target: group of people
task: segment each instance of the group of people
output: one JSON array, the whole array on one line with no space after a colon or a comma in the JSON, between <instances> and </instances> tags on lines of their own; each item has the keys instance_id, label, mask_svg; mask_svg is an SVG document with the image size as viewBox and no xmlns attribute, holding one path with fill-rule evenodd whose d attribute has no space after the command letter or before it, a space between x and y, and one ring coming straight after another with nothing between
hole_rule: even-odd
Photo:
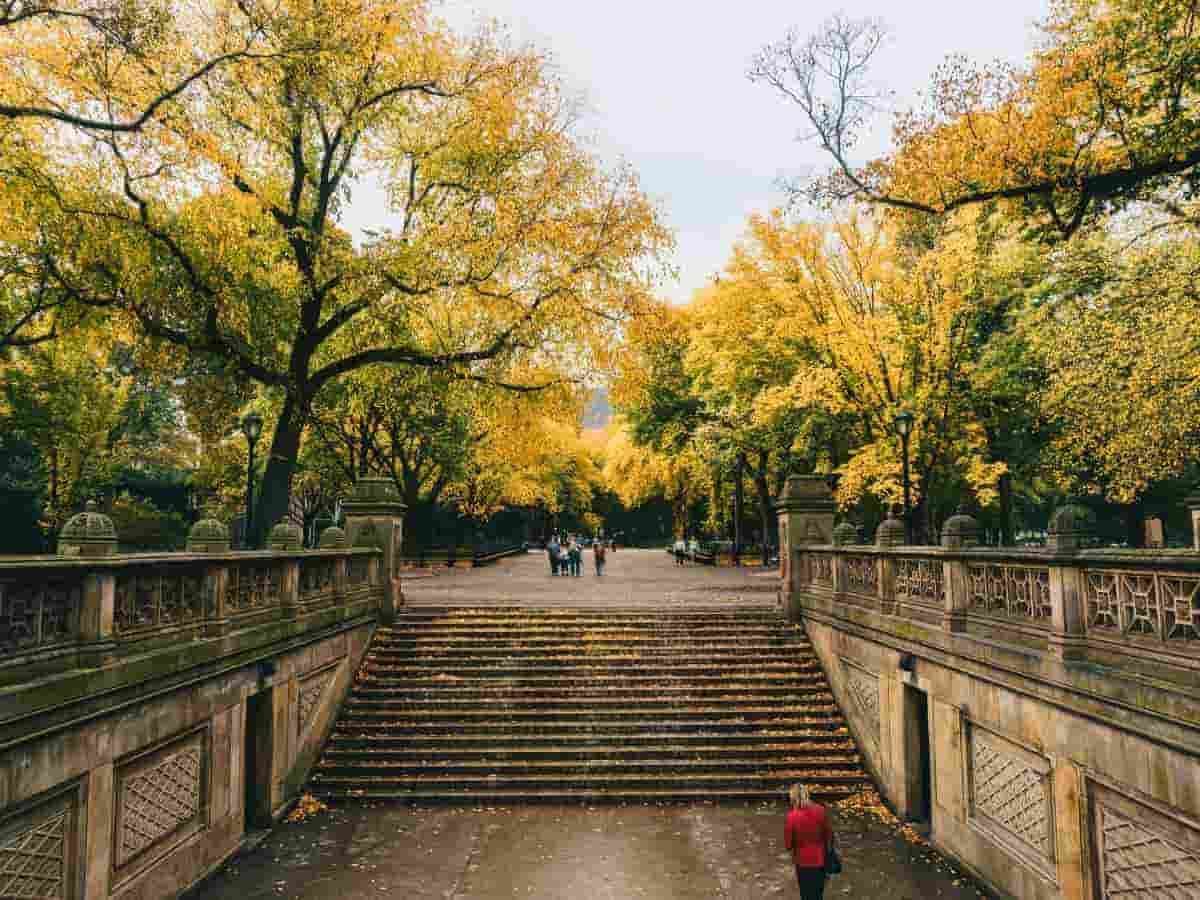
<instances>
[{"instance_id":1,"label":"group of people","mask_svg":"<svg viewBox=\"0 0 1200 900\"><path fill-rule=\"evenodd\" d=\"M698 540L694 537L686 541L682 538L678 538L674 543L672 550L677 565L682 566L689 561L695 563L696 558L700 551L700 545Z\"/></svg>"},{"instance_id":2,"label":"group of people","mask_svg":"<svg viewBox=\"0 0 1200 900\"><path fill-rule=\"evenodd\" d=\"M575 535L566 535L560 540L559 535L553 534L546 546L552 576L581 576L584 549L580 538ZM607 542L602 538L598 538L593 541L591 546L593 554L596 575L602 577L608 550L616 548L611 541Z\"/></svg>"}]
</instances>

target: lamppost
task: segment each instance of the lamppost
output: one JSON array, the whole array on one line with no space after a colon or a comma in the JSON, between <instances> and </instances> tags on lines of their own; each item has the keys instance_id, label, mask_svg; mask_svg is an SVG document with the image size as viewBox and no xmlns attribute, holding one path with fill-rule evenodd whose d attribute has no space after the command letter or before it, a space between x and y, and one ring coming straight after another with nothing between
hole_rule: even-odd
<instances>
[{"instance_id":1,"label":"lamppost","mask_svg":"<svg viewBox=\"0 0 1200 900\"><path fill-rule=\"evenodd\" d=\"M248 455L245 523L244 536L244 549L252 549L253 539L253 477L255 446L261 435L263 426L263 420L261 416L253 412L246 415L241 422L241 429L248 442Z\"/></svg>"},{"instance_id":2,"label":"lamppost","mask_svg":"<svg viewBox=\"0 0 1200 900\"><path fill-rule=\"evenodd\" d=\"M902 468L904 507L905 543L911 545L913 540L911 516L911 496L910 477L909 446L910 438L915 418L909 410L903 410L895 416L894 423L902 442Z\"/></svg>"}]
</instances>

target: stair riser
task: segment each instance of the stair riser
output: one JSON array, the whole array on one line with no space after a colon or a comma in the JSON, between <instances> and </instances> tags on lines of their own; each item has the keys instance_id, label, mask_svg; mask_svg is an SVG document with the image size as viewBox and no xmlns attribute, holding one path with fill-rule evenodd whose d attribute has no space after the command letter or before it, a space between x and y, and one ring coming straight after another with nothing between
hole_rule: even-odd
<instances>
[{"instance_id":1,"label":"stair riser","mask_svg":"<svg viewBox=\"0 0 1200 900\"><path fill-rule=\"evenodd\" d=\"M583 790L647 790L712 788L750 790L786 789L790 784L800 781L811 786L865 786L867 780L858 775L821 775L800 771L773 772L761 777L750 774L716 775L679 775L631 777L617 776L603 778L583 776L509 778L469 777L438 779L433 778L391 777L380 783L356 775L343 780L333 777L314 776L310 784L317 790L346 790L360 785L362 789L463 791L484 789L537 791L558 789Z\"/></svg>"},{"instance_id":2,"label":"stair riser","mask_svg":"<svg viewBox=\"0 0 1200 900\"><path fill-rule=\"evenodd\" d=\"M738 697L803 699L812 696L829 696L828 690L819 684L794 683L789 685L710 685L602 686L580 682L574 685L559 685L540 687L522 687L496 683L487 687L466 687L446 684L427 687L415 686L378 686L370 681L355 686L352 702L383 701L402 702L443 700L449 702L462 702L473 700L487 702L560 699L577 703L592 699L597 702L626 701L640 702L652 698L678 700Z\"/></svg>"},{"instance_id":3,"label":"stair riser","mask_svg":"<svg viewBox=\"0 0 1200 900\"><path fill-rule=\"evenodd\" d=\"M709 718L656 721L617 719L598 721L582 717L572 720L549 720L543 715L525 721L515 720L494 721L482 720L465 722L454 719L435 720L393 716L362 717L355 719L344 717L338 721L339 733L415 735L495 734L514 737L546 732L590 734L599 736L628 733L632 730L656 739L666 735L689 735L702 736L710 733L767 736L772 732L788 732L793 730L834 732L845 725L840 716L806 716L800 717L768 717L761 720L741 719L724 720Z\"/></svg>"},{"instance_id":4,"label":"stair riser","mask_svg":"<svg viewBox=\"0 0 1200 900\"><path fill-rule=\"evenodd\" d=\"M340 803L370 802L374 803L387 802L408 806L430 806L585 805L593 806L677 803L686 804L721 802L738 803L776 802L786 804L788 784L766 789L735 789L719 792L708 790L667 789L655 792L647 790L617 791L547 791L536 793L529 791L463 791L454 793L425 790L398 791L376 790L331 790L313 786L312 793L318 797ZM861 789L857 786L832 786L827 788L817 787L811 791L813 799L819 802L830 803L850 797Z\"/></svg>"},{"instance_id":5,"label":"stair riser","mask_svg":"<svg viewBox=\"0 0 1200 900\"><path fill-rule=\"evenodd\" d=\"M771 745L763 749L732 743L725 746L703 745L701 748L649 746L644 748L618 748L599 744L584 748L548 748L544 750L483 748L463 750L437 745L414 750L409 747L388 749L375 747L351 746L344 743L334 743L327 749L323 760L330 765L372 765L378 762L401 765L422 765L430 762L482 766L499 763L518 763L537 764L574 762L589 763L598 759L607 762L649 763L664 760L672 762L696 762L703 759L734 760L769 760L819 757L833 759L857 753L851 745L813 742L809 744Z\"/></svg>"}]
</instances>

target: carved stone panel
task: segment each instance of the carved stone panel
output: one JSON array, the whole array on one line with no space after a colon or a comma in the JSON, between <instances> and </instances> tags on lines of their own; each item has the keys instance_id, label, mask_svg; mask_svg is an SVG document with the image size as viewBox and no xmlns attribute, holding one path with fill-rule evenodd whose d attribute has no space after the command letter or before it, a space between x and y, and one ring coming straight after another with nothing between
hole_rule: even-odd
<instances>
[{"instance_id":1,"label":"carved stone panel","mask_svg":"<svg viewBox=\"0 0 1200 900\"><path fill-rule=\"evenodd\" d=\"M311 725L327 687L331 684L336 674L337 669L336 665L309 675L300 681L298 695L297 734L302 735Z\"/></svg>"},{"instance_id":2,"label":"carved stone panel","mask_svg":"<svg viewBox=\"0 0 1200 900\"><path fill-rule=\"evenodd\" d=\"M878 677L843 659L842 664L847 692L852 698L862 718L867 724L869 734L878 745L880 738L880 690Z\"/></svg>"},{"instance_id":3,"label":"carved stone panel","mask_svg":"<svg viewBox=\"0 0 1200 900\"><path fill-rule=\"evenodd\" d=\"M1053 831L1049 764L1047 760L987 731L972 726L970 744L971 816L990 833L1010 846L1024 861L1034 863L1043 869L1054 860Z\"/></svg>"},{"instance_id":4,"label":"carved stone panel","mask_svg":"<svg viewBox=\"0 0 1200 900\"><path fill-rule=\"evenodd\" d=\"M76 839L77 806L78 792L73 791L41 804L0 825L0 898L19 898L23 900L70 900L78 895L74 887L72 848Z\"/></svg>"},{"instance_id":5,"label":"carved stone panel","mask_svg":"<svg viewBox=\"0 0 1200 900\"><path fill-rule=\"evenodd\" d=\"M118 773L116 786L115 865L119 870L137 859L150 849L176 836L205 825L208 754L207 731L197 731L123 764Z\"/></svg>"},{"instance_id":6,"label":"carved stone panel","mask_svg":"<svg viewBox=\"0 0 1200 900\"><path fill-rule=\"evenodd\" d=\"M1102 900L1200 900L1200 828L1160 812L1121 794L1092 785L1093 839L1096 859L1098 891Z\"/></svg>"}]
</instances>

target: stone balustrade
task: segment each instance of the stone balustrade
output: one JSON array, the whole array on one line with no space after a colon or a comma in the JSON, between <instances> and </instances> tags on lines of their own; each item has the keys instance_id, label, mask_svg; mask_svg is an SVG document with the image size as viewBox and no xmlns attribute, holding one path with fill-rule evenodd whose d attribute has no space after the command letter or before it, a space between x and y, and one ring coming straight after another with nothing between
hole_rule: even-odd
<instances>
[{"instance_id":1,"label":"stone balustrade","mask_svg":"<svg viewBox=\"0 0 1200 900\"><path fill-rule=\"evenodd\" d=\"M54 660L82 668L103 663L106 658L137 646L159 648L171 642L188 642L279 619L292 619L319 609L370 599L376 602L382 590L381 550L369 548L343 548L306 551L286 551L116 555L93 558L39 557L0 558L0 670Z\"/></svg>"},{"instance_id":2,"label":"stone balustrade","mask_svg":"<svg viewBox=\"0 0 1200 900\"><path fill-rule=\"evenodd\" d=\"M1140 551L1084 550L1068 553L1046 550L808 545L793 550L793 565L799 574L797 588L813 595L955 632L1047 650L1064 659L1083 659L1092 651L1200 668L1200 555L1192 551Z\"/></svg>"}]
</instances>

